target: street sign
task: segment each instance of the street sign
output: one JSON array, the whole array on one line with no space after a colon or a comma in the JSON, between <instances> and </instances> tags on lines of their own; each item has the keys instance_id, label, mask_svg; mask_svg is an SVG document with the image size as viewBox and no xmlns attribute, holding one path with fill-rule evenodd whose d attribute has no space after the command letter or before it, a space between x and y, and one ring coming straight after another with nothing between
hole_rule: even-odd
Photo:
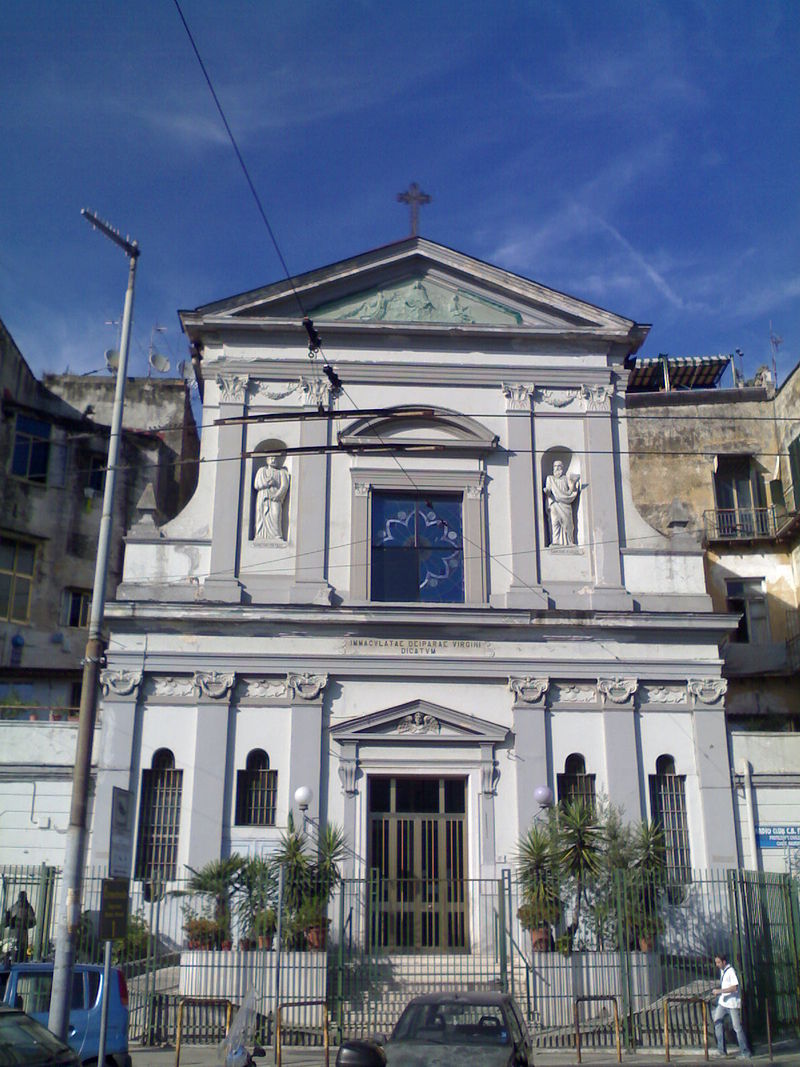
<instances>
[{"instance_id":1,"label":"street sign","mask_svg":"<svg viewBox=\"0 0 800 1067\"><path fill-rule=\"evenodd\" d=\"M126 879L130 877L133 839L134 805L132 792L113 786L109 854L109 877L115 879L119 878Z\"/></svg>"},{"instance_id":2,"label":"street sign","mask_svg":"<svg viewBox=\"0 0 800 1067\"><path fill-rule=\"evenodd\" d=\"M782 825L773 824L757 826L756 834L759 847L763 849L770 848L800 847L800 824Z\"/></svg>"},{"instance_id":3,"label":"street sign","mask_svg":"<svg viewBox=\"0 0 800 1067\"><path fill-rule=\"evenodd\" d=\"M104 879L102 883L101 904L98 935L100 941L109 941L126 937L127 927L129 907L129 879Z\"/></svg>"}]
</instances>

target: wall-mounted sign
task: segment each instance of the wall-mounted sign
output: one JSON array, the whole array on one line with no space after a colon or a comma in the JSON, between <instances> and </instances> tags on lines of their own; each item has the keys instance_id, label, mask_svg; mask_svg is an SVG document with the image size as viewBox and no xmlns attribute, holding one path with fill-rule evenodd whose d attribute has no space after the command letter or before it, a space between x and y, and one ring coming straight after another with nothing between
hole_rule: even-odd
<instances>
[{"instance_id":1,"label":"wall-mounted sign","mask_svg":"<svg viewBox=\"0 0 800 1067\"><path fill-rule=\"evenodd\" d=\"M800 824L780 825L761 825L756 828L756 834L759 847L763 849L770 848L783 848L787 847L800 848Z\"/></svg>"},{"instance_id":2,"label":"wall-mounted sign","mask_svg":"<svg viewBox=\"0 0 800 1067\"><path fill-rule=\"evenodd\" d=\"M109 878L129 878L131 871L132 852L133 844L134 812L133 794L129 791L113 786L109 854Z\"/></svg>"}]
</instances>

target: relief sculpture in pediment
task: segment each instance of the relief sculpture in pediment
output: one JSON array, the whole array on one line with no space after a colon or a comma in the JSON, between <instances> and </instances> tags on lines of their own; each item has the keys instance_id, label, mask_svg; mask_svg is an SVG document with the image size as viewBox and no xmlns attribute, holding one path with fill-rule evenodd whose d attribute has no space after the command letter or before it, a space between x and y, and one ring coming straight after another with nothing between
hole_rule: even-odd
<instances>
[{"instance_id":1,"label":"relief sculpture in pediment","mask_svg":"<svg viewBox=\"0 0 800 1067\"><path fill-rule=\"evenodd\" d=\"M522 322L519 313L494 301L469 293L437 284L429 279L416 278L396 285L355 295L317 308L314 312L314 319L334 319L344 321L373 321L509 324Z\"/></svg>"}]
</instances>

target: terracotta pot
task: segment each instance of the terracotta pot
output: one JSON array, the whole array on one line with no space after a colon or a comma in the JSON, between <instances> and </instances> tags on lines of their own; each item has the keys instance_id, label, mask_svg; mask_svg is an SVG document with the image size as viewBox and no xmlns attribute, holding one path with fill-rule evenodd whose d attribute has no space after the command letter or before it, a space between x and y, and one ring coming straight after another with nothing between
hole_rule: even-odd
<instances>
[{"instance_id":1,"label":"terracotta pot","mask_svg":"<svg viewBox=\"0 0 800 1067\"><path fill-rule=\"evenodd\" d=\"M239 949L243 951L247 951L251 950L255 948L257 943L255 939L251 938L242 938L239 942Z\"/></svg>"},{"instance_id":2,"label":"terracotta pot","mask_svg":"<svg viewBox=\"0 0 800 1067\"><path fill-rule=\"evenodd\" d=\"M639 935L639 947L642 952L649 952L653 951L655 943L655 938L651 935Z\"/></svg>"},{"instance_id":3,"label":"terracotta pot","mask_svg":"<svg viewBox=\"0 0 800 1067\"><path fill-rule=\"evenodd\" d=\"M258 935L258 949L271 950L273 942L273 934Z\"/></svg>"},{"instance_id":4,"label":"terracotta pot","mask_svg":"<svg viewBox=\"0 0 800 1067\"><path fill-rule=\"evenodd\" d=\"M228 951L232 949L232 940L224 940L221 942L220 949Z\"/></svg>"},{"instance_id":5,"label":"terracotta pot","mask_svg":"<svg viewBox=\"0 0 800 1067\"><path fill-rule=\"evenodd\" d=\"M327 938L327 926L316 926L305 929L305 933L309 948L316 950L325 949Z\"/></svg>"},{"instance_id":6,"label":"terracotta pot","mask_svg":"<svg viewBox=\"0 0 800 1067\"><path fill-rule=\"evenodd\" d=\"M530 930L532 949L534 951L549 952L551 949L551 932L548 926L544 926Z\"/></svg>"}]
</instances>

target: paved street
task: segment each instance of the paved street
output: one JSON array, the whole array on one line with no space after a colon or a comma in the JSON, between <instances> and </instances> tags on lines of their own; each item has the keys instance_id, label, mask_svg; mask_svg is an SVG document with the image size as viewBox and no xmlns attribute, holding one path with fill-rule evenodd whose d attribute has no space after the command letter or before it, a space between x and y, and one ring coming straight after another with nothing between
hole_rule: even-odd
<instances>
[{"instance_id":1,"label":"paved street","mask_svg":"<svg viewBox=\"0 0 800 1067\"><path fill-rule=\"evenodd\" d=\"M183 1046L180 1059L180 1067L217 1067L224 1062L218 1046ZM751 1062L760 1065L772 1062L789 1067L800 1066L800 1042L781 1042L774 1047L772 1061L765 1050L759 1049ZM132 1053L133 1067L171 1067L175 1062L175 1049L134 1049ZM286 1067L323 1067L324 1058L320 1049L286 1049L281 1059ZM573 1051L547 1051L536 1052L536 1067L572 1067L578 1063ZM623 1064L627 1067L654 1067L665 1062L663 1051L623 1054ZM582 1065L613 1067L617 1060L614 1052L599 1052L590 1050L582 1054ZM701 1053L671 1052L671 1062L679 1067L698 1067L706 1062ZM259 1061L269 1067L275 1062L272 1050L268 1050L267 1058ZM727 1061L738 1062L736 1050L728 1053ZM336 1049L331 1049L330 1064L334 1065ZM711 1056L709 1063L726 1062Z\"/></svg>"}]
</instances>

